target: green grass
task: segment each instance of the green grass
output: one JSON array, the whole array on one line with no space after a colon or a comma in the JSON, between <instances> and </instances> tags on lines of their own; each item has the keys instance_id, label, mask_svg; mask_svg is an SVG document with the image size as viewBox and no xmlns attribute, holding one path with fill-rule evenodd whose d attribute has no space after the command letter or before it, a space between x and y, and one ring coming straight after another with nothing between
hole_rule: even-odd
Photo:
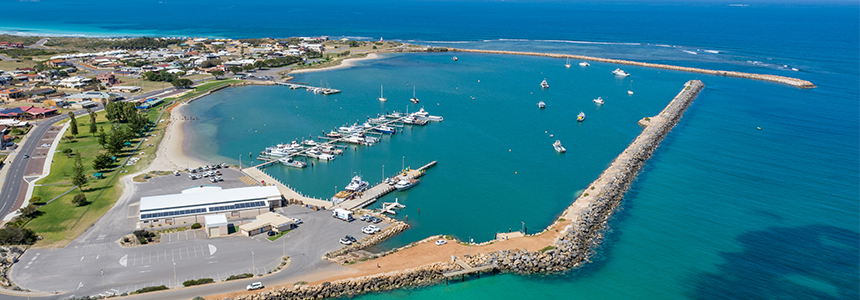
<instances>
[{"instance_id":1,"label":"green grass","mask_svg":"<svg viewBox=\"0 0 860 300\"><path fill-rule=\"evenodd\" d=\"M539 251L543 253L544 252L551 250L556 249L556 247L551 245L547 246L539 250Z\"/></svg>"},{"instance_id":2,"label":"green grass","mask_svg":"<svg viewBox=\"0 0 860 300\"><path fill-rule=\"evenodd\" d=\"M290 229L290 230L280 232L276 235L267 237L270 241L274 241L291 231L294 229Z\"/></svg>"}]
</instances>

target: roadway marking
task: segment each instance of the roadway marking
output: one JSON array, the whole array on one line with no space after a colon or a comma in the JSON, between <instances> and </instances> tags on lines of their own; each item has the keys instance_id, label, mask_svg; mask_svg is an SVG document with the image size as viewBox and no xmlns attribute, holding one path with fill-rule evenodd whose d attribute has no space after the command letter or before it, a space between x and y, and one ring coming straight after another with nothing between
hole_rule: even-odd
<instances>
[{"instance_id":1,"label":"roadway marking","mask_svg":"<svg viewBox=\"0 0 860 300\"><path fill-rule=\"evenodd\" d=\"M123 267L127 267L128 254L127 256L127 254L120 258L119 262Z\"/></svg>"},{"instance_id":2,"label":"roadway marking","mask_svg":"<svg viewBox=\"0 0 860 300\"><path fill-rule=\"evenodd\" d=\"M210 244L208 246L209 250L209 254L210 256L214 254L217 250L217 249L214 245Z\"/></svg>"},{"instance_id":3,"label":"roadway marking","mask_svg":"<svg viewBox=\"0 0 860 300\"><path fill-rule=\"evenodd\" d=\"M77 289L79 290L82 286L83 288L83 283L81 282L80 282Z\"/></svg>"},{"instance_id":4,"label":"roadway marking","mask_svg":"<svg viewBox=\"0 0 860 300\"><path fill-rule=\"evenodd\" d=\"M84 257L85 256L82 256L80 261L83 261Z\"/></svg>"}]
</instances>

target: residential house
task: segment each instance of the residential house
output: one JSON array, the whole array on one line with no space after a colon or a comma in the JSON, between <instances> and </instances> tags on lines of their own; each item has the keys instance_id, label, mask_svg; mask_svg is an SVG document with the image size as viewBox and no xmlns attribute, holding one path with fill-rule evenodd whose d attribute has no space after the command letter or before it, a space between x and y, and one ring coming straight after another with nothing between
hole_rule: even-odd
<instances>
[{"instance_id":1,"label":"residential house","mask_svg":"<svg viewBox=\"0 0 860 300\"><path fill-rule=\"evenodd\" d=\"M91 83L92 79L80 76L74 76L66 78L60 80L59 85L69 88L80 88L86 86L90 81Z\"/></svg>"},{"instance_id":2,"label":"residential house","mask_svg":"<svg viewBox=\"0 0 860 300\"><path fill-rule=\"evenodd\" d=\"M9 119L28 119L45 117L55 115L57 114L57 110L50 108L44 108L32 106L21 106L23 107L8 108L10 109L0 110L0 118Z\"/></svg>"},{"instance_id":3,"label":"residential house","mask_svg":"<svg viewBox=\"0 0 860 300\"><path fill-rule=\"evenodd\" d=\"M10 101L19 98L24 97L22 90L15 88L6 88L8 89L4 89L0 90L0 100L6 101Z\"/></svg>"},{"instance_id":4,"label":"residential house","mask_svg":"<svg viewBox=\"0 0 860 300\"><path fill-rule=\"evenodd\" d=\"M118 100L123 98L123 96L115 93L102 92L94 91L89 91L81 93L67 96L66 97L66 101L80 102L89 100L105 102Z\"/></svg>"},{"instance_id":5,"label":"residential house","mask_svg":"<svg viewBox=\"0 0 860 300\"><path fill-rule=\"evenodd\" d=\"M102 73L97 76L97 80L103 84L104 85L112 85L116 83L117 83L116 76L112 73Z\"/></svg>"},{"instance_id":6,"label":"residential house","mask_svg":"<svg viewBox=\"0 0 860 300\"><path fill-rule=\"evenodd\" d=\"M53 59L55 60L50 60L45 63L47 65L54 68L62 67L66 66L70 66L72 65L65 60L61 59Z\"/></svg>"}]
</instances>

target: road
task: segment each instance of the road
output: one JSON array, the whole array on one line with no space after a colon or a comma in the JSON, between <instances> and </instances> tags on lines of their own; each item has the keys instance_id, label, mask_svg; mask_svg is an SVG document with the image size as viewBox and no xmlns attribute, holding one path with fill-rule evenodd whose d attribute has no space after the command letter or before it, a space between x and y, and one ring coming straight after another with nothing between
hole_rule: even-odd
<instances>
[{"instance_id":1,"label":"road","mask_svg":"<svg viewBox=\"0 0 860 300\"><path fill-rule=\"evenodd\" d=\"M26 48L43 48L43 45L50 39L48 38L42 38L33 45L27 46L24 47Z\"/></svg>"}]
</instances>

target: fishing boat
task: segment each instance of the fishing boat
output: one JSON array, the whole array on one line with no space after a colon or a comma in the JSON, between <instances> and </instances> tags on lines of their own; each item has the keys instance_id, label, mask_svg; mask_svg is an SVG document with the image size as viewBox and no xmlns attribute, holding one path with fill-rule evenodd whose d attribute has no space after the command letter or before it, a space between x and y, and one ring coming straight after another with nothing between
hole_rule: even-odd
<instances>
[{"instance_id":1,"label":"fishing boat","mask_svg":"<svg viewBox=\"0 0 860 300\"><path fill-rule=\"evenodd\" d=\"M550 88L549 87L549 86L545 78L540 84L540 86L544 89Z\"/></svg>"},{"instance_id":2,"label":"fishing boat","mask_svg":"<svg viewBox=\"0 0 860 300\"><path fill-rule=\"evenodd\" d=\"M567 68L570 68L571 66L570 59L568 58L565 64L566 69Z\"/></svg>"},{"instance_id":3,"label":"fishing boat","mask_svg":"<svg viewBox=\"0 0 860 300\"><path fill-rule=\"evenodd\" d=\"M284 165L297 168L305 168L308 164L305 162L293 160L292 157L286 157L279 159L280 160L278 161Z\"/></svg>"},{"instance_id":4,"label":"fishing boat","mask_svg":"<svg viewBox=\"0 0 860 300\"><path fill-rule=\"evenodd\" d=\"M598 104L604 104L604 99L603 101L602 97L598 97L598 98L593 100L593 102L597 103Z\"/></svg>"},{"instance_id":5,"label":"fishing boat","mask_svg":"<svg viewBox=\"0 0 860 300\"><path fill-rule=\"evenodd\" d=\"M352 179L350 183L346 186L345 190L351 191L354 192L359 192L363 191L369 187L369 183L366 181L362 181L362 177L357 175L352 178Z\"/></svg>"},{"instance_id":6,"label":"fishing boat","mask_svg":"<svg viewBox=\"0 0 860 300\"><path fill-rule=\"evenodd\" d=\"M630 74L624 71L619 68L615 69L617 70L612 71L612 75L613 74L617 76L619 76L626 77L630 75Z\"/></svg>"},{"instance_id":7,"label":"fishing boat","mask_svg":"<svg viewBox=\"0 0 860 300\"><path fill-rule=\"evenodd\" d=\"M581 111L577 116L577 121L580 122L584 121L586 116L584 113L584 112Z\"/></svg>"},{"instance_id":8,"label":"fishing boat","mask_svg":"<svg viewBox=\"0 0 860 300\"><path fill-rule=\"evenodd\" d=\"M381 125L373 129L378 132L390 134L394 134L396 129L392 127L390 127L386 125Z\"/></svg>"},{"instance_id":9,"label":"fishing boat","mask_svg":"<svg viewBox=\"0 0 860 300\"><path fill-rule=\"evenodd\" d=\"M413 103L419 103L419 99L415 96L415 86L413 86L413 97L409 99Z\"/></svg>"},{"instance_id":10,"label":"fishing boat","mask_svg":"<svg viewBox=\"0 0 860 300\"><path fill-rule=\"evenodd\" d=\"M339 138L343 136L338 132L333 130L331 132L326 134L327 137L332 138Z\"/></svg>"},{"instance_id":11,"label":"fishing boat","mask_svg":"<svg viewBox=\"0 0 860 300\"><path fill-rule=\"evenodd\" d=\"M585 67L586 67L591 65L587 62L583 61L584 62L580 62L579 65Z\"/></svg>"},{"instance_id":12,"label":"fishing boat","mask_svg":"<svg viewBox=\"0 0 860 300\"><path fill-rule=\"evenodd\" d=\"M537 105L542 109L546 107L546 104L542 101L540 101Z\"/></svg>"},{"instance_id":13,"label":"fishing boat","mask_svg":"<svg viewBox=\"0 0 860 300\"><path fill-rule=\"evenodd\" d=\"M380 90L380 97L377 99L382 102L388 101L386 100L388 99L383 96L383 85L381 85Z\"/></svg>"},{"instance_id":14,"label":"fishing boat","mask_svg":"<svg viewBox=\"0 0 860 300\"><path fill-rule=\"evenodd\" d=\"M552 144L555 150L556 151L560 153L565 153L566 151L566 150L562 145L560 141L561 140L558 140Z\"/></svg>"},{"instance_id":15,"label":"fishing boat","mask_svg":"<svg viewBox=\"0 0 860 300\"><path fill-rule=\"evenodd\" d=\"M399 191L404 191L409 189L419 184L420 182L419 180L410 178L402 178L393 186Z\"/></svg>"},{"instance_id":16,"label":"fishing boat","mask_svg":"<svg viewBox=\"0 0 860 300\"><path fill-rule=\"evenodd\" d=\"M452 59L454 61L458 61L458 59L455 55Z\"/></svg>"}]
</instances>

